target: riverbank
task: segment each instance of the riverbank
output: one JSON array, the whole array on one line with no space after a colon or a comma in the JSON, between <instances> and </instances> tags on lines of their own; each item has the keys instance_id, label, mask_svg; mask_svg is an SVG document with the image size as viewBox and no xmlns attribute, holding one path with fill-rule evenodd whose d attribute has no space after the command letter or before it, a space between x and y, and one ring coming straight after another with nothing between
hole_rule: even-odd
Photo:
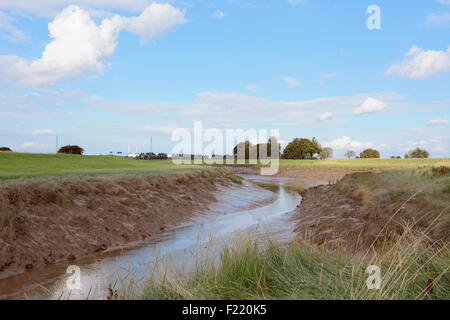
<instances>
[{"instance_id":1,"label":"riverbank","mask_svg":"<svg viewBox=\"0 0 450 320\"><path fill-rule=\"evenodd\" d=\"M254 239L246 236L238 236L224 247L218 261L209 258L199 261L196 271L190 274L165 274L156 279L150 278L141 291L133 287L117 292L117 299L180 300L332 300L411 300L419 299L434 300L450 300L448 263L450 258L449 250L441 247L435 248L428 246L426 237L409 229L402 236L399 241L387 250L381 250L375 255L350 256L344 252L317 246L307 241L292 241L289 246L282 246L276 241L259 238ZM378 267L380 278L371 282L372 286L367 285L369 275L375 273Z\"/></svg>"},{"instance_id":2,"label":"riverbank","mask_svg":"<svg viewBox=\"0 0 450 320\"><path fill-rule=\"evenodd\" d=\"M282 246L277 241L263 236L256 238L241 234L223 246L219 261L206 258L199 261L194 273L160 276L156 279L150 278L141 291L130 290L118 292L118 298L127 299L347 299L450 299L449 247L450 213L450 174L446 167L379 172L360 172L349 174L335 184L314 187L302 192L303 200L290 217L296 224L296 236L288 246ZM368 288L367 283L369 266L379 267L381 277L378 289Z\"/></svg>"},{"instance_id":3,"label":"riverbank","mask_svg":"<svg viewBox=\"0 0 450 320\"><path fill-rule=\"evenodd\" d=\"M156 237L172 227L188 220L203 210L215 200L214 192L217 185L230 185L241 181L227 171L218 169L197 172L156 175L111 175L17 180L3 181L0 186L0 259L0 278L61 261L75 261L88 255L136 244Z\"/></svg>"},{"instance_id":4,"label":"riverbank","mask_svg":"<svg viewBox=\"0 0 450 320\"><path fill-rule=\"evenodd\" d=\"M407 225L425 234L429 239L446 243L450 242L450 175L448 167L440 167L379 172L366 172L349 174L335 184L319 186L302 191L302 202L291 219L297 222L295 232L302 238L308 238L318 244L334 247L342 247L352 252L364 252L373 246L396 241L397 236L401 235L404 226Z\"/></svg>"}]
</instances>

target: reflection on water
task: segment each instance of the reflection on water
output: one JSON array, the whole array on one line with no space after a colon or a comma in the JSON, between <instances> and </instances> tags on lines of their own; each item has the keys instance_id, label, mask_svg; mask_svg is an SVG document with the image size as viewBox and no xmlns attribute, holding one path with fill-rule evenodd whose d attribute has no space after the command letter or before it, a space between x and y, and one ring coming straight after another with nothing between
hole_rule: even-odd
<instances>
[{"instance_id":1,"label":"reflection on water","mask_svg":"<svg viewBox=\"0 0 450 320\"><path fill-rule=\"evenodd\" d=\"M139 280L151 274L154 267L154 262L163 258L169 263L186 272L193 270L195 263L195 257L205 250L213 246L219 250L221 241L234 232L261 233L282 240L288 240L292 235L287 213L295 209L301 199L300 195L282 188L284 183L292 183L293 179L244 175L245 179L266 182L277 183L282 187L275 193L257 186L244 179L242 187L220 188L216 197L218 201L210 206L209 210L186 225L173 229L156 240L132 249L111 251L71 263L54 264L40 269L32 270L16 276L0 280L0 298L59 299L105 299L110 293L109 286L117 287L131 276L135 279ZM68 290L66 284L70 275L65 272L69 264L77 264L81 269L81 290ZM301 185L300 181L293 181Z\"/></svg>"}]
</instances>

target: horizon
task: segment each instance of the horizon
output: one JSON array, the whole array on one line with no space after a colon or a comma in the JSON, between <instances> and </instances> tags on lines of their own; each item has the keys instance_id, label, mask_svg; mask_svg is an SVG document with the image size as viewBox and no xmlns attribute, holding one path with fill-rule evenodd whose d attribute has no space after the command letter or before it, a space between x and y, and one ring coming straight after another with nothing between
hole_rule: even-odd
<instances>
[{"instance_id":1,"label":"horizon","mask_svg":"<svg viewBox=\"0 0 450 320\"><path fill-rule=\"evenodd\" d=\"M361 1L357 3L336 3L332 1L295 0L239 3L235 1L158 1L133 0L120 2L47 0L39 4L0 0L0 147L9 147L17 152L55 153L55 136L59 136L59 145L79 145L90 155L126 152L129 144L144 153L149 152L152 136L152 152L170 154L175 143L170 135L177 128L194 128L194 121L203 121L205 129L279 129L280 139L284 144L295 138L316 138L323 147L333 147L335 158L343 158L346 151L353 150L358 154L367 147L379 150L382 157L400 156L417 147L428 150L432 158L450 158L449 118L450 94L450 0L396 2L388 1ZM369 29L367 24L372 14L367 11L372 4L380 9L380 28Z\"/></svg>"}]
</instances>

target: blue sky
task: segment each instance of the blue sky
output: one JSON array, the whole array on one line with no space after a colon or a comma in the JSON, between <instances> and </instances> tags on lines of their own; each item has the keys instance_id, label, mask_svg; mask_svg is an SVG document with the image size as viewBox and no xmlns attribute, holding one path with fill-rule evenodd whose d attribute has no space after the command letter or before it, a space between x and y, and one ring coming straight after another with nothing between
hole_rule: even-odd
<instances>
[{"instance_id":1,"label":"blue sky","mask_svg":"<svg viewBox=\"0 0 450 320\"><path fill-rule=\"evenodd\" d=\"M143 0L22 1L0 0L0 143L17 151L38 152L54 152L56 134L62 144L79 144L90 154L105 154L111 151L127 152L128 144L139 145L139 151L150 151L149 139L153 136L153 151L170 152L174 144L170 138L173 128L192 128L194 120L202 120L205 128L279 129L281 140L288 141L295 137L316 137L323 146L333 147L337 158L350 149L358 151L370 146L380 150L382 156L401 155L416 147L426 148L433 157L450 157L450 0L376 1L267 0L263 1L181 1L155 2ZM372 15L365 12L371 4L380 7L381 29L369 30L365 21Z\"/></svg>"}]
</instances>

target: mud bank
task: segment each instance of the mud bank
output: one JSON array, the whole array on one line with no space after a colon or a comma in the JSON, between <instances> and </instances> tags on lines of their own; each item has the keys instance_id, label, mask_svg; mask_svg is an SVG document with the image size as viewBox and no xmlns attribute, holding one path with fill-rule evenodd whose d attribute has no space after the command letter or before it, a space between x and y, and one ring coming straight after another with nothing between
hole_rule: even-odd
<instances>
[{"instance_id":1,"label":"mud bank","mask_svg":"<svg viewBox=\"0 0 450 320\"><path fill-rule=\"evenodd\" d=\"M333 185L322 185L305 190L301 193L302 201L291 218L296 221L294 232L302 239L310 239L320 245L342 247L354 251L368 247L375 237L378 229L378 225L375 221L371 221L363 218L360 214L362 206L360 202L354 199L345 197L339 194L334 190Z\"/></svg>"},{"instance_id":2,"label":"mud bank","mask_svg":"<svg viewBox=\"0 0 450 320\"><path fill-rule=\"evenodd\" d=\"M328 247L340 247L353 252L359 251L364 252L373 246L374 249L397 242L400 236L406 231L411 230L432 242L448 243L450 226L448 206L450 198L447 191L448 177L444 174L440 175L428 168L412 171L392 171L379 173L367 172L349 174L335 184L322 185L305 190L301 193L302 201L293 214L293 218L296 226L294 230L300 238L306 238L320 245L324 245Z\"/></svg>"},{"instance_id":3,"label":"mud bank","mask_svg":"<svg viewBox=\"0 0 450 320\"><path fill-rule=\"evenodd\" d=\"M31 182L10 182L0 184L0 279L35 268L62 261L72 261L102 251L115 249L156 237L171 227L188 220L216 200L213 194L218 185L230 185L238 181L225 170L210 170L202 172L153 176L111 176L56 179Z\"/></svg>"}]
</instances>

